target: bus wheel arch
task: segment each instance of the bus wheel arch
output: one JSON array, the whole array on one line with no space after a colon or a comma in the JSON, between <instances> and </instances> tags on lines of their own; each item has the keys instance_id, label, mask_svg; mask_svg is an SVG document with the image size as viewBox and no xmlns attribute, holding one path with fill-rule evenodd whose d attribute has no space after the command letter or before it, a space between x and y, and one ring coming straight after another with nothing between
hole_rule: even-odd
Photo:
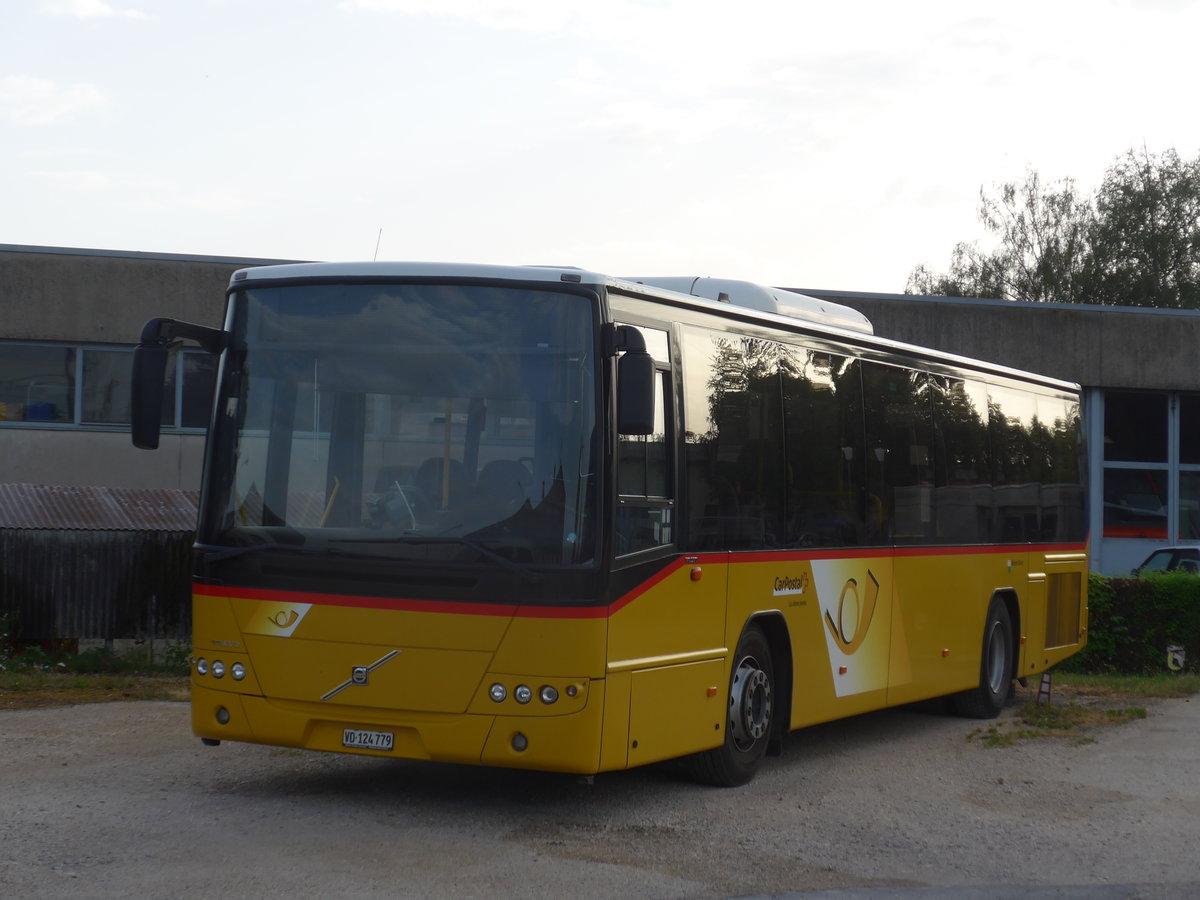
<instances>
[{"instance_id":1,"label":"bus wheel arch","mask_svg":"<svg viewBox=\"0 0 1200 900\"><path fill-rule=\"evenodd\" d=\"M727 700L728 707L724 737L721 745L688 758L688 770L696 780L717 786L741 786L753 778L768 752L779 753L790 714L791 661L786 628L781 616L763 613L748 620L740 635L732 657Z\"/></svg>"},{"instance_id":2,"label":"bus wheel arch","mask_svg":"<svg viewBox=\"0 0 1200 900\"><path fill-rule=\"evenodd\" d=\"M1011 694L1017 655L1016 628L1012 610L1016 598L1009 592L996 592L990 601L982 635L979 681L977 686L952 696L953 707L960 716L984 719L997 717Z\"/></svg>"},{"instance_id":3,"label":"bus wheel arch","mask_svg":"<svg viewBox=\"0 0 1200 900\"><path fill-rule=\"evenodd\" d=\"M1020 675L1020 636L1022 632L1022 625L1020 613L1020 604L1016 591L1012 589L998 590L993 597L1004 603L1009 615L1013 639L1011 650L1010 666L1011 678L1016 680Z\"/></svg>"},{"instance_id":4,"label":"bus wheel arch","mask_svg":"<svg viewBox=\"0 0 1200 900\"><path fill-rule=\"evenodd\" d=\"M782 754L784 738L790 729L793 681L793 664L790 635L787 622L780 612L767 612L752 616L745 627L756 626L762 631L769 645L773 666L775 699L773 720L766 755L778 756Z\"/></svg>"}]
</instances>

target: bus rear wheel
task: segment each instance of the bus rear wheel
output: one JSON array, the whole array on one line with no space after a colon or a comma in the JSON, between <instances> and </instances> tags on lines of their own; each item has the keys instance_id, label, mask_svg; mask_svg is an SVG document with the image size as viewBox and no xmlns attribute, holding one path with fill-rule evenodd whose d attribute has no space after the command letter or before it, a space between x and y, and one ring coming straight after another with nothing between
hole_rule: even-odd
<instances>
[{"instance_id":1,"label":"bus rear wheel","mask_svg":"<svg viewBox=\"0 0 1200 900\"><path fill-rule=\"evenodd\" d=\"M750 781L759 769L775 724L775 677L769 644L762 630L757 625L750 625L741 635L733 659L728 698L728 706L724 740L721 746L689 758L691 774L697 781L718 786L740 786Z\"/></svg>"},{"instance_id":2,"label":"bus rear wheel","mask_svg":"<svg viewBox=\"0 0 1200 900\"><path fill-rule=\"evenodd\" d=\"M998 598L994 598L990 605L983 635L979 683L977 687L952 697L955 711L961 716L980 719L995 718L1009 698L1012 686L1013 634L1010 614L1005 604Z\"/></svg>"}]
</instances>

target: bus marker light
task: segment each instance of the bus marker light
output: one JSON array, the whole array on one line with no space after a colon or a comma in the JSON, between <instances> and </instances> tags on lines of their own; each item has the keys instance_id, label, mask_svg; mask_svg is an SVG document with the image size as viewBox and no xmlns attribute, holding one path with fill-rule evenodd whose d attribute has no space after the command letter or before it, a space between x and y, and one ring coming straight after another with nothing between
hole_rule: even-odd
<instances>
[{"instance_id":1,"label":"bus marker light","mask_svg":"<svg viewBox=\"0 0 1200 900\"><path fill-rule=\"evenodd\" d=\"M950 654L950 650L948 648L944 648L942 651L942 656L943 658L947 658Z\"/></svg>"},{"instance_id":2,"label":"bus marker light","mask_svg":"<svg viewBox=\"0 0 1200 900\"><path fill-rule=\"evenodd\" d=\"M839 666L839 674L846 674L848 671L848 667L844 665L840 665L842 666Z\"/></svg>"},{"instance_id":3,"label":"bus marker light","mask_svg":"<svg viewBox=\"0 0 1200 900\"><path fill-rule=\"evenodd\" d=\"M507 690L501 683L494 683L489 690L489 697L497 703L502 702L507 698Z\"/></svg>"},{"instance_id":4,"label":"bus marker light","mask_svg":"<svg viewBox=\"0 0 1200 900\"><path fill-rule=\"evenodd\" d=\"M706 690L706 696L710 698L718 696L718 688L715 686L709 686Z\"/></svg>"},{"instance_id":5,"label":"bus marker light","mask_svg":"<svg viewBox=\"0 0 1200 900\"><path fill-rule=\"evenodd\" d=\"M566 692L568 696L574 698L578 693L578 687L573 684L566 687Z\"/></svg>"},{"instance_id":6,"label":"bus marker light","mask_svg":"<svg viewBox=\"0 0 1200 900\"><path fill-rule=\"evenodd\" d=\"M513 749L517 752L524 752L528 746L528 740L526 736L519 732L513 735L511 744Z\"/></svg>"},{"instance_id":7,"label":"bus marker light","mask_svg":"<svg viewBox=\"0 0 1200 900\"><path fill-rule=\"evenodd\" d=\"M541 688L539 692L539 697L543 703L549 705L555 703L559 698L559 692L554 686L546 685Z\"/></svg>"},{"instance_id":8,"label":"bus marker light","mask_svg":"<svg viewBox=\"0 0 1200 900\"><path fill-rule=\"evenodd\" d=\"M701 580L702 575L702 571L701 567L697 566L691 569L690 576L692 581L697 581Z\"/></svg>"}]
</instances>

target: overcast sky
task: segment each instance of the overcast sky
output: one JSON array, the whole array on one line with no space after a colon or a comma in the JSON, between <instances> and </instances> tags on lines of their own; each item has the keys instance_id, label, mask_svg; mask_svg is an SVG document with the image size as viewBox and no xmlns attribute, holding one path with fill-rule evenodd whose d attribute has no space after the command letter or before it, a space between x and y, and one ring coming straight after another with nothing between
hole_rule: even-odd
<instances>
[{"instance_id":1,"label":"overcast sky","mask_svg":"<svg viewBox=\"0 0 1200 900\"><path fill-rule=\"evenodd\" d=\"M1069 176L1091 191L1115 157L1130 147L1200 153L1196 66L1200 3L1183 0L812 2L797 0L4 0L0 10L0 243L296 259L359 260L392 259L575 265L615 275L697 274L824 289L899 291L918 262L945 270L955 241L982 237L977 219L978 189L1036 168L1045 180Z\"/></svg>"}]
</instances>

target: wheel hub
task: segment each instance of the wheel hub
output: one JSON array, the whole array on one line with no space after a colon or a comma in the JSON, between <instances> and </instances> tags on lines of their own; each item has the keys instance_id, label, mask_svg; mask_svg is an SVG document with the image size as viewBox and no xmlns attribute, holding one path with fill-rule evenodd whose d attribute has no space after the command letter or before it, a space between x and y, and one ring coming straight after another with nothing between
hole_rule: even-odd
<instances>
[{"instance_id":1,"label":"wheel hub","mask_svg":"<svg viewBox=\"0 0 1200 900\"><path fill-rule=\"evenodd\" d=\"M730 701L730 724L734 741L743 750L766 735L770 725L772 706L772 692L769 678L754 659L744 659L733 677Z\"/></svg>"}]
</instances>

